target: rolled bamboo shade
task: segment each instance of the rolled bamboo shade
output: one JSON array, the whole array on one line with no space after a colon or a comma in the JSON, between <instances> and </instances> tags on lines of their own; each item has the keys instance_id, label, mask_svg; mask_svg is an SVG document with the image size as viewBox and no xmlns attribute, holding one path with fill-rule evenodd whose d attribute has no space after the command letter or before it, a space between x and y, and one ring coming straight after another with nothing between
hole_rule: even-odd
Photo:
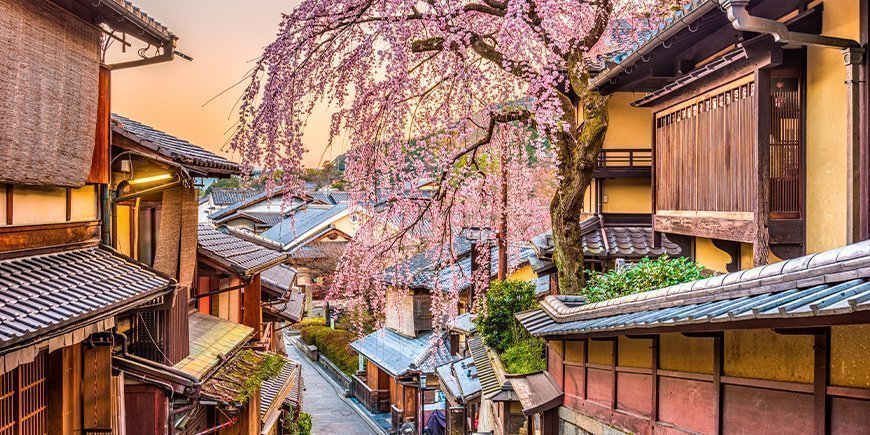
<instances>
[{"instance_id":1,"label":"rolled bamboo shade","mask_svg":"<svg viewBox=\"0 0 870 435\"><path fill-rule=\"evenodd\" d=\"M100 35L98 29L80 20L67 11L46 0L0 0L0 134L0 182L78 187L85 183L90 169L95 140L98 88Z\"/></svg>"}]
</instances>

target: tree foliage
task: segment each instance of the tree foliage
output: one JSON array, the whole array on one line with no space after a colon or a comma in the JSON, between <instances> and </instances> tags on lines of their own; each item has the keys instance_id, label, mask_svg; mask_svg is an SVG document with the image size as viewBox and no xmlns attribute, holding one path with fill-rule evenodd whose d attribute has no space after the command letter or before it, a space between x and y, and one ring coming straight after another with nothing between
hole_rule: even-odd
<instances>
[{"instance_id":1,"label":"tree foliage","mask_svg":"<svg viewBox=\"0 0 870 435\"><path fill-rule=\"evenodd\" d=\"M663 256L654 260L646 257L637 263L605 272L587 271L589 278L582 294L591 303L687 282L703 278L703 268L686 257L674 258Z\"/></svg>"},{"instance_id":2,"label":"tree foliage","mask_svg":"<svg viewBox=\"0 0 870 435\"><path fill-rule=\"evenodd\" d=\"M500 355L508 372L518 374L533 372L544 369L543 350L543 341L531 336L518 322L514 317L516 313L532 309L538 306L535 296L535 286L530 282L511 280L504 281L494 281L486 295L484 308L475 321L479 334L483 337L486 344Z\"/></svg>"}]
</instances>

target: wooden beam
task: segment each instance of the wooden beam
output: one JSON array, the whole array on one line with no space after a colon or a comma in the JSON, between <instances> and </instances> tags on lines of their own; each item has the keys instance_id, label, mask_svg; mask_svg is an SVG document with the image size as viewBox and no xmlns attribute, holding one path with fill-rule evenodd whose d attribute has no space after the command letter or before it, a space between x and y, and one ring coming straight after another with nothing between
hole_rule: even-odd
<instances>
[{"instance_id":1,"label":"wooden beam","mask_svg":"<svg viewBox=\"0 0 870 435\"><path fill-rule=\"evenodd\" d=\"M755 161L756 169L756 189L755 231L753 243L753 267L762 266L768 263L770 237L769 232L770 204L770 141L771 119L770 96L770 71L766 69L760 69L755 72L757 126L755 142L756 157Z\"/></svg>"},{"instance_id":2,"label":"wooden beam","mask_svg":"<svg viewBox=\"0 0 870 435\"><path fill-rule=\"evenodd\" d=\"M612 380L611 403L611 410L615 410L617 407L617 398L618 378L617 374L618 356L618 339L611 340L612 352L612 363L611 367L612 371Z\"/></svg>"},{"instance_id":3,"label":"wooden beam","mask_svg":"<svg viewBox=\"0 0 870 435\"><path fill-rule=\"evenodd\" d=\"M709 217L667 216L657 214L653 216L653 227L656 232L670 233L715 239L730 240L747 243L752 243L756 238L756 226L752 220L740 220Z\"/></svg>"},{"instance_id":4,"label":"wooden beam","mask_svg":"<svg viewBox=\"0 0 870 435\"><path fill-rule=\"evenodd\" d=\"M252 279L243 291L244 302L243 317L243 324L253 328L256 332L255 337L259 338L261 332L262 316L262 309L260 304L262 296L261 287L261 279L260 274L255 274Z\"/></svg>"},{"instance_id":5,"label":"wooden beam","mask_svg":"<svg viewBox=\"0 0 870 435\"><path fill-rule=\"evenodd\" d=\"M67 222L71 221L72 211L72 190L69 188L65 188L65 219Z\"/></svg>"},{"instance_id":6,"label":"wooden beam","mask_svg":"<svg viewBox=\"0 0 870 435\"><path fill-rule=\"evenodd\" d=\"M100 221L90 221L88 222L75 222L40 225L27 225L0 227L0 253L21 252L37 249L48 248L60 249L66 246L77 245L93 245L99 243L100 232Z\"/></svg>"},{"instance_id":7,"label":"wooden beam","mask_svg":"<svg viewBox=\"0 0 870 435\"><path fill-rule=\"evenodd\" d=\"M6 214L6 225L13 225L13 197L14 193L12 184L5 184Z\"/></svg>"},{"instance_id":8,"label":"wooden beam","mask_svg":"<svg viewBox=\"0 0 870 435\"><path fill-rule=\"evenodd\" d=\"M829 328L816 334L814 340L814 380L813 389L814 399L813 412L814 428L813 432L817 435L825 435L828 430L828 407L827 388L829 381L830 345L830 329Z\"/></svg>"},{"instance_id":9,"label":"wooden beam","mask_svg":"<svg viewBox=\"0 0 870 435\"><path fill-rule=\"evenodd\" d=\"M658 389L658 378L659 358L660 348L659 337L657 334L652 340L652 351L651 386L651 397L650 420L650 432L654 434L655 425L658 420L658 404L659 400Z\"/></svg>"},{"instance_id":10,"label":"wooden beam","mask_svg":"<svg viewBox=\"0 0 870 435\"><path fill-rule=\"evenodd\" d=\"M714 427L717 434L723 433L722 414L723 401L722 386L721 380L723 371L724 359L724 336L721 335L714 338L713 347L713 375L714 397L714 404L713 415Z\"/></svg>"}]
</instances>

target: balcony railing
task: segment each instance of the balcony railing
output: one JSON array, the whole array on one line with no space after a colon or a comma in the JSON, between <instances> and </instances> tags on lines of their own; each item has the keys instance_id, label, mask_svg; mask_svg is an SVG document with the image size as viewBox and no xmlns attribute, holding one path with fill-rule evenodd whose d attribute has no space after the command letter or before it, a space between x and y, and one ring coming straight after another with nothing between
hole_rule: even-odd
<instances>
[{"instance_id":1,"label":"balcony railing","mask_svg":"<svg viewBox=\"0 0 870 435\"><path fill-rule=\"evenodd\" d=\"M390 395L389 390L380 390L372 389L368 386L364 377L364 372L351 377L351 389L353 396L357 398L371 413L385 413L390 412ZM363 376L362 380L359 375Z\"/></svg>"},{"instance_id":2,"label":"balcony railing","mask_svg":"<svg viewBox=\"0 0 870 435\"><path fill-rule=\"evenodd\" d=\"M391 422L391 426L393 429L394 433L397 433L400 427L404 421L404 412L394 405L390 405Z\"/></svg>"},{"instance_id":3,"label":"balcony railing","mask_svg":"<svg viewBox=\"0 0 870 435\"><path fill-rule=\"evenodd\" d=\"M598 159L596 163L595 176L599 178L635 178L650 177L652 165L652 151L648 149L612 149L604 149L599 152Z\"/></svg>"}]
</instances>

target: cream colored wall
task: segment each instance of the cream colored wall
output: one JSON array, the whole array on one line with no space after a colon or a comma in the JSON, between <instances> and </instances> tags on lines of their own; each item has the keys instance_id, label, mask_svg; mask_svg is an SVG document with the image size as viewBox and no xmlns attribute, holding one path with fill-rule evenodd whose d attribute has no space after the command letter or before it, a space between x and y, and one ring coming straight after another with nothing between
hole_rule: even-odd
<instances>
[{"instance_id":1,"label":"cream colored wall","mask_svg":"<svg viewBox=\"0 0 870 435\"><path fill-rule=\"evenodd\" d=\"M404 335L411 336L415 335L413 320L413 297L411 292L398 289L389 289L387 293L385 319L385 326Z\"/></svg>"},{"instance_id":2,"label":"cream colored wall","mask_svg":"<svg viewBox=\"0 0 870 435\"><path fill-rule=\"evenodd\" d=\"M652 206L651 187L649 179L632 178L634 179L608 179L604 181L602 192L606 196L602 201L602 211L606 213L652 213Z\"/></svg>"},{"instance_id":3,"label":"cream colored wall","mask_svg":"<svg viewBox=\"0 0 870 435\"><path fill-rule=\"evenodd\" d=\"M608 106L609 124L604 143L604 148L643 148L650 149L652 145L652 122L651 109L630 107L630 103L642 97L644 94L625 92L620 92L611 95Z\"/></svg>"},{"instance_id":4,"label":"cream colored wall","mask_svg":"<svg viewBox=\"0 0 870 435\"><path fill-rule=\"evenodd\" d=\"M698 237L695 240L695 261L702 266L712 270L724 273L726 272L726 266L731 260L729 255L723 251L715 247L711 239Z\"/></svg>"},{"instance_id":5,"label":"cream colored wall","mask_svg":"<svg viewBox=\"0 0 870 435\"><path fill-rule=\"evenodd\" d=\"M98 218L98 212L96 186L92 185L87 185L77 189L71 189L71 221L78 221L94 220Z\"/></svg>"},{"instance_id":6,"label":"cream colored wall","mask_svg":"<svg viewBox=\"0 0 870 435\"><path fill-rule=\"evenodd\" d=\"M508 279L512 280L525 281L534 281L538 277L530 265L524 265L518 269L508 274Z\"/></svg>"},{"instance_id":7,"label":"cream colored wall","mask_svg":"<svg viewBox=\"0 0 870 435\"><path fill-rule=\"evenodd\" d=\"M13 225L61 223L66 221L66 192L64 188L16 185L13 188Z\"/></svg>"},{"instance_id":8,"label":"cream colored wall","mask_svg":"<svg viewBox=\"0 0 870 435\"><path fill-rule=\"evenodd\" d=\"M359 227L360 226L351 222L351 215L349 214L337 220L334 224L335 228L349 235L350 236L354 236Z\"/></svg>"},{"instance_id":9,"label":"cream colored wall","mask_svg":"<svg viewBox=\"0 0 870 435\"><path fill-rule=\"evenodd\" d=\"M128 256L133 256L131 244L131 232L133 232L131 218L131 206L119 205L118 204L115 218L116 238L117 243L115 248L120 252Z\"/></svg>"},{"instance_id":10,"label":"cream colored wall","mask_svg":"<svg viewBox=\"0 0 870 435\"><path fill-rule=\"evenodd\" d=\"M835 248L846 244L847 179L849 172L847 165L848 154L846 138L846 110L847 104L843 58L840 50L824 48L807 48L807 107L806 150L807 172L806 176L807 204L806 229L807 254ZM823 18L823 35L859 39L859 2L852 0L825 0Z\"/></svg>"}]
</instances>

